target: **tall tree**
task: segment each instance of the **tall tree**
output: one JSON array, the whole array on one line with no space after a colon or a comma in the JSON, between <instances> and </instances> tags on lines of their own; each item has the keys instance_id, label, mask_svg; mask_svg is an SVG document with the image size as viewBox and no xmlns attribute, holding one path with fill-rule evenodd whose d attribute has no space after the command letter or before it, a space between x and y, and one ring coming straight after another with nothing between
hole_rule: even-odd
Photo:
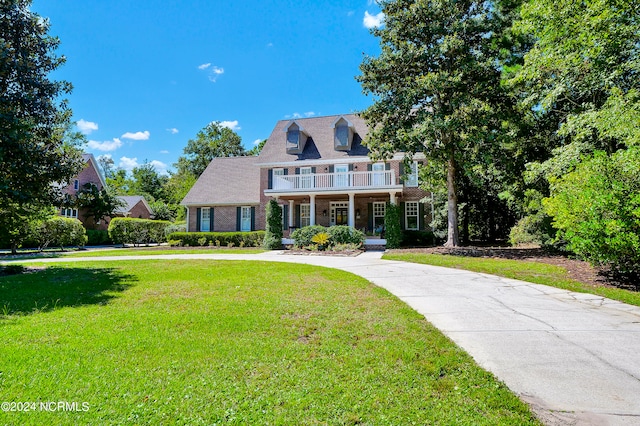
<instances>
[{"instance_id":1,"label":"tall tree","mask_svg":"<svg viewBox=\"0 0 640 426\"><path fill-rule=\"evenodd\" d=\"M107 187L100 189L94 184L90 183L86 183L78 192L76 198L73 202L78 209L83 209L87 212L87 216L92 217L95 224L108 217L114 217L119 208L124 206L124 202L111 190Z\"/></svg>"},{"instance_id":2,"label":"tall tree","mask_svg":"<svg viewBox=\"0 0 640 426\"><path fill-rule=\"evenodd\" d=\"M130 190L131 193L137 195L143 195L147 197L149 201L164 199L164 187L169 177L160 175L152 164L146 161L143 165L136 167L132 170L133 181Z\"/></svg>"},{"instance_id":3,"label":"tall tree","mask_svg":"<svg viewBox=\"0 0 640 426\"><path fill-rule=\"evenodd\" d=\"M231 129L222 126L220 122L211 122L204 128L198 132L195 139L190 139L183 151L184 155L179 158L175 166L179 172L188 172L197 177L201 175L213 158L220 157L229 157L246 155L240 137Z\"/></svg>"},{"instance_id":4,"label":"tall tree","mask_svg":"<svg viewBox=\"0 0 640 426\"><path fill-rule=\"evenodd\" d=\"M501 155L499 147L502 138L509 135L510 129L504 127L504 118L512 104L501 84L501 66L512 60L510 40L506 35L515 1L427 0L384 0L379 3L385 16L384 27L372 30L373 34L380 38L381 52L380 57L366 57L361 65L362 75L358 77L365 93L374 95L375 102L361 114L372 129L366 142L374 158L386 158L401 150L409 156L422 151L432 164L446 179L448 207L448 232L446 246L458 246L458 183L460 174L472 175L473 167L483 162L495 161L493 155Z\"/></svg>"},{"instance_id":5,"label":"tall tree","mask_svg":"<svg viewBox=\"0 0 640 426\"><path fill-rule=\"evenodd\" d=\"M45 205L57 202L59 185L53 184L67 182L83 167L80 150L75 147L68 134L71 112L60 96L71 92L71 83L51 80L47 75L64 63L64 57L57 57L54 52L59 44L58 38L48 35L49 21L30 11L31 0L5 0L0 3L0 50L2 57L0 64L0 163L0 203L13 204Z\"/></svg>"}]
</instances>

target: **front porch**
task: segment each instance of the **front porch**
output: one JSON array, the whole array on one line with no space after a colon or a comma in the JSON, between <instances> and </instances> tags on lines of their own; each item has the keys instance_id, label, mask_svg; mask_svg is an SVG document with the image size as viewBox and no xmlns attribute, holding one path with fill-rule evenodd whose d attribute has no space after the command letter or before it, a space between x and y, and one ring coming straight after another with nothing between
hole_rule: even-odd
<instances>
[{"instance_id":1,"label":"front porch","mask_svg":"<svg viewBox=\"0 0 640 426\"><path fill-rule=\"evenodd\" d=\"M282 196L277 198L283 210L283 229L286 238L296 229L312 225L321 225L327 227L338 225L346 225L358 229L363 232L369 237L381 238L383 229L386 207L387 203L397 203L398 196L395 191L385 193L380 191L373 193L320 194Z\"/></svg>"}]
</instances>

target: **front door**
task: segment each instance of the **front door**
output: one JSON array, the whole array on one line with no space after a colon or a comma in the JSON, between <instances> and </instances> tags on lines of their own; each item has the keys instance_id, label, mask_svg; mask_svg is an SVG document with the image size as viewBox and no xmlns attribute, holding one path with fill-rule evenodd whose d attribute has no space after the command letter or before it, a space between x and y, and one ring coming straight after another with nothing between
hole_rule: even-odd
<instances>
[{"instance_id":1,"label":"front door","mask_svg":"<svg viewBox=\"0 0 640 426\"><path fill-rule=\"evenodd\" d=\"M241 210L241 231L243 232L247 232L251 231L251 207L242 207Z\"/></svg>"},{"instance_id":2,"label":"front door","mask_svg":"<svg viewBox=\"0 0 640 426\"><path fill-rule=\"evenodd\" d=\"M347 225L348 223L348 208L339 207L335 209L335 213L336 225Z\"/></svg>"}]
</instances>

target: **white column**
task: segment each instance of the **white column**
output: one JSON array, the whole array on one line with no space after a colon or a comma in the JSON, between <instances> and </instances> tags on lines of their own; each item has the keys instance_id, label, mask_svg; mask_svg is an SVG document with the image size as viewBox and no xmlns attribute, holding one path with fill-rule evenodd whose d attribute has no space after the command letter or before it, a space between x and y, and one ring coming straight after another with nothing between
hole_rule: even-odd
<instances>
[{"instance_id":1,"label":"white column","mask_svg":"<svg viewBox=\"0 0 640 426\"><path fill-rule=\"evenodd\" d=\"M390 203L395 205L396 203L397 205L396 197L396 193L394 192L390 192Z\"/></svg>"},{"instance_id":2,"label":"white column","mask_svg":"<svg viewBox=\"0 0 640 426\"><path fill-rule=\"evenodd\" d=\"M310 195L310 225L314 225L316 224L315 220L316 216L315 208L316 210L315 199L315 195Z\"/></svg>"},{"instance_id":3,"label":"white column","mask_svg":"<svg viewBox=\"0 0 640 426\"><path fill-rule=\"evenodd\" d=\"M294 207L294 202L293 200L289 200L288 225L290 228L294 226L294 216L295 218L294 212L295 214Z\"/></svg>"},{"instance_id":4,"label":"white column","mask_svg":"<svg viewBox=\"0 0 640 426\"><path fill-rule=\"evenodd\" d=\"M349 193L348 196L349 196L348 213L348 226L356 228L355 227L355 194L353 193Z\"/></svg>"}]
</instances>

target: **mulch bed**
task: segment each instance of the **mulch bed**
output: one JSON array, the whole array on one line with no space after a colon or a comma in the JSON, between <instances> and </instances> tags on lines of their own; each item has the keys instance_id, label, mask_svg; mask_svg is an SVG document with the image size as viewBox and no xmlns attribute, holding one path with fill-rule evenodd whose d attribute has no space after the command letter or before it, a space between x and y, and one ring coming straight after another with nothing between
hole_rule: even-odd
<instances>
[{"instance_id":1,"label":"mulch bed","mask_svg":"<svg viewBox=\"0 0 640 426\"><path fill-rule=\"evenodd\" d=\"M566 269L570 278L583 283L594 286L607 286L623 288L634 290L639 290L635 283L625 283L614 280L607 269L593 267L589 262L569 258L562 255L551 254L539 248L482 247L458 247L454 248L438 247L422 248L391 250L388 252L408 252L489 258L510 259L546 263L562 267Z\"/></svg>"}]
</instances>

